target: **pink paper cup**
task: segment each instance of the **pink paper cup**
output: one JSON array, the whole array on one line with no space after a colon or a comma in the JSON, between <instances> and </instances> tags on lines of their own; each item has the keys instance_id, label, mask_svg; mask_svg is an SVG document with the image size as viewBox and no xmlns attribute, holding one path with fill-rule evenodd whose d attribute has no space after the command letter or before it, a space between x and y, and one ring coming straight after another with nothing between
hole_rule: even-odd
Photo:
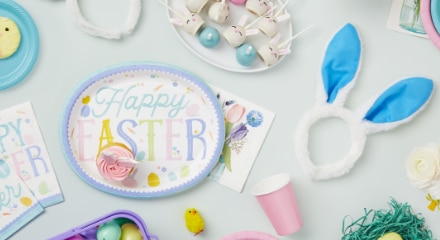
<instances>
[{"instance_id":1,"label":"pink paper cup","mask_svg":"<svg viewBox=\"0 0 440 240\"><path fill-rule=\"evenodd\" d=\"M294 233L300 229L303 224L297 204L291 181L290 175L285 173L282 173L263 179L251 188L251 194L255 196L279 236L285 236Z\"/></svg>"}]
</instances>

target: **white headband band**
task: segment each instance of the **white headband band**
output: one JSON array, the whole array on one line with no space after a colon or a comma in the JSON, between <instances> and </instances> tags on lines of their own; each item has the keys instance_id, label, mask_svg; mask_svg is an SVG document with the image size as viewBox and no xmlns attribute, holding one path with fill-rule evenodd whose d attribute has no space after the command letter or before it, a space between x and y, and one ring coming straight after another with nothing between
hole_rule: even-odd
<instances>
[{"instance_id":1,"label":"white headband band","mask_svg":"<svg viewBox=\"0 0 440 240\"><path fill-rule=\"evenodd\" d=\"M338 177L348 173L358 159L362 154L367 134L389 130L409 121L427 104L432 94L434 85L432 80L421 77L411 77L395 82L380 94L373 97L356 111L351 111L343 107L348 94L355 82L361 61L361 42L356 28L350 24L346 24L334 35L327 47L319 74L319 78L317 90L317 106L303 116L298 125L295 135L295 151L302 168L312 179L321 180ZM352 146L348 153L340 160L335 163L317 166L311 161L308 149L308 130L318 120L329 117L338 117L347 123L351 133Z\"/></svg>"},{"instance_id":2,"label":"white headband band","mask_svg":"<svg viewBox=\"0 0 440 240\"><path fill-rule=\"evenodd\" d=\"M141 0L130 0L130 6L126 22L122 30L109 28L105 28L97 26L91 23L86 19L83 16L77 0L66 0L67 7L71 11L74 20L79 28L83 31L93 36L96 36L108 39L120 39L123 34L131 34L134 30L138 21L140 15L141 9Z\"/></svg>"}]
</instances>

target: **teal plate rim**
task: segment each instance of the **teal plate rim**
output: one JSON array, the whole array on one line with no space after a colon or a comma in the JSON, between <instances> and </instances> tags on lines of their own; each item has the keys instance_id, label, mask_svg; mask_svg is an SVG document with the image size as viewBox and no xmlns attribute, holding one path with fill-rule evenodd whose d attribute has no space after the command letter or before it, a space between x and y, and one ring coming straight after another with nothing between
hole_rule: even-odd
<instances>
[{"instance_id":1,"label":"teal plate rim","mask_svg":"<svg viewBox=\"0 0 440 240\"><path fill-rule=\"evenodd\" d=\"M39 51L39 37L37 28L32 18L26 10L22 6L11 0L2 0L0 3L0 16L6 17L14 21L17 25L21 34L21 40L20 45L16 52L8 58L0 59L0 91L14 86L23 80L30 72L33 68L37 59Z\"/></svg>"}]
</instances>

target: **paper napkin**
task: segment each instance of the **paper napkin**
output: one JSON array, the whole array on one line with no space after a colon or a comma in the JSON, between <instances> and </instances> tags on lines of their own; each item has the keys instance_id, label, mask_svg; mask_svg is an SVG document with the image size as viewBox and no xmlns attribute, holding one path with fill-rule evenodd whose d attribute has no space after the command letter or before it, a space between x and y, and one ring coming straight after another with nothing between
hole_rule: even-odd
<instances>
[{"instance_id":1,"label":"paper napkin","mask_svg":"<svg viewBox=\"0 0 440 240\"><path fill-rule=\"evenodd\" d=\"M4 160L8 163L12 171L16 173L19 177L23 181L43 207L47 207L63 201L63 197L43 138L30 101L25 103L0 111L0 153L4 156Z\"/></svg>"},{"instance_id":2,"label":"paper napkin","mask_svg":"<svg viewBox=\"0 0 440 240\"><path fill-rule=\"evenodd\" d=\"M18 230L44 211L43 207L38 201L13 169L11 165L3 159L0 159L0 239L3 240L8 238ZM0 158L2 158L1 154Z\"/></svg>"}]
</instances>

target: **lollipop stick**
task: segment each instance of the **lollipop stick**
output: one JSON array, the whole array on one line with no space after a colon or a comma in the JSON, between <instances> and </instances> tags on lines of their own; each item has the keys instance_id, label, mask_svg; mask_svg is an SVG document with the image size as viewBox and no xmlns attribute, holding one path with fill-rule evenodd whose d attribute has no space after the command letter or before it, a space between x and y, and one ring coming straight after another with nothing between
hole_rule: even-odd
<instances>
[{"instance_id":1,"label":"lollipop stick","mask_svg":"<svg viewBox=\"0 0 440 240\"><path fill-rule=\"evenodd\" d=\"M276 7L276 6L266 12L265 14L259 17L252 22L245 26L246 30L248 28L257 22L261 19L265 17L273 11Z\"/></svg>"},{"instance_id":2,"label":"lollipop stick","mask_svg":"<svg viewBox=\"0 0 440 240\"><path fill-rule=\"evenodd\" d=\"M313 24L309 26L303 30L293 36L285 41L279 44L278 46L282 47L285 44L293 40L298 37L302 34L308 30L312 27L313 27Z\"/></svg>"},{"instance_id":3,"label":"lollipop stick","mask_svg":"<svg viewBox=\"0 0 440 240\"><path fill-rule=\"evenodd\" d=\"M170 7L165 3L160 0L157 1L160 3L176 15L182 19L184 19L184 16L183 16L176 11Z\"/></svg>"},{"instance_id":4,"label":"lollipop stick","mask_svg":"<svg viewBox=\"0 0 440 240\"><path fill-rule=\"evenodd\" d=\"M286 0L286 1L277 12L274 16L275 17L277 17L280 13L281 15L282 10L286 7L287 3L291 0Z\"/></svg>"}]
</instances>

